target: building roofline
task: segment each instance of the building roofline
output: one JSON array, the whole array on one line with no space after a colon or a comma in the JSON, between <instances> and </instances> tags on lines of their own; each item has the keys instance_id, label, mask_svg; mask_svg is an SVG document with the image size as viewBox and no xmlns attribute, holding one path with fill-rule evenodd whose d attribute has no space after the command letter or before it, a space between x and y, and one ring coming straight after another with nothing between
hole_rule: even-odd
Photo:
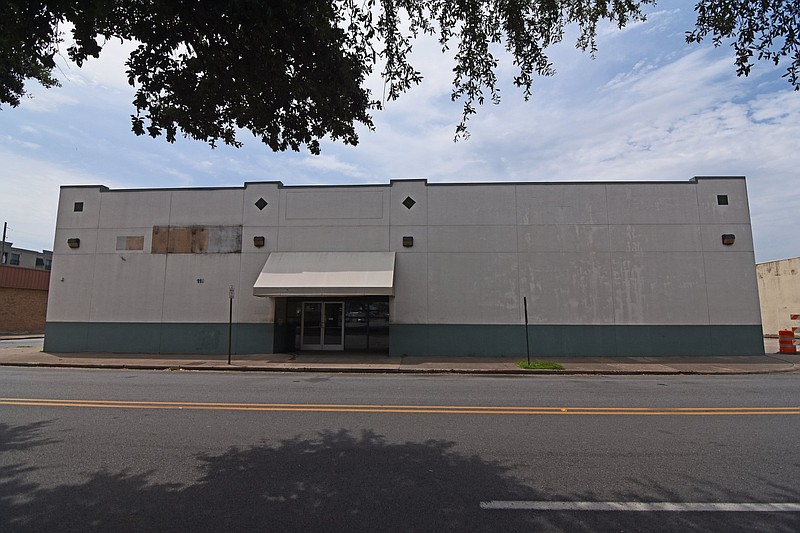
<instances>
[{"instance_id":1,"label":"building roofline","mask_svg":"<svg viewBox=\"0 0 800 533\"><path fill-rule=\"evenodd\" d=\"M797 257L788 257L786 258L767 261L760 262L756 263L756 266L768 264L773 263L779 263L787 261L796 260L800 260L800 256L795 256Z\"/></svg>"},{"instance_id":2,"label":"building roofline","mask_svg":"<svg viewBox=\"0 0 800 533\"><path fill-rule=\"evenodd\" d=\"M695 184L702 180L746 180L746 176L694 176L687 181L667 180L603 180L591 181L587 180L565 181L481 181L459 182L429 182L427 178L399 179L392 179L387 183L359 184L285 184L281 181L274 180L268 181L247 181L241 186L170 187L125 188L117 189L111 189L103 185L62 185L60 189L98 189L102 192L137 192L160 191L206 191L229 190L243 190L250 186L261 185L276 185L280 189L293 189L312 188L317 189L346 188L384 188L403 183L423 183L427 186L438 187L471 186L567 185L616 185L639 184Z\"/></svg>"},{"instance_id":3,"label":"building roofline","mask_svg":"<svg viewBox=\"0 0 800 533\"><path fill-rule=\"evenodd\" d=\"M695 182L700 179L705 180L722 180L739 179L744 180L747 178L743 175L735 175L729 176L719 175L712 175L706 176L700 175L702 176L695 176L688 181Z\"/></svg>"},{"instance_id":4,"label":"building roofline","mask_svg":"<svg viewBox=\"0 0 800 533\"><path fill-rule=\"evenodd\" d=\"M107 186L99 184L80 184L76 185L61 185L59 189L80 189L82 188L87 189L91 189L96 188L102 191L108 191L112 190L107 187Z\"/></svg>"}]
</instances>

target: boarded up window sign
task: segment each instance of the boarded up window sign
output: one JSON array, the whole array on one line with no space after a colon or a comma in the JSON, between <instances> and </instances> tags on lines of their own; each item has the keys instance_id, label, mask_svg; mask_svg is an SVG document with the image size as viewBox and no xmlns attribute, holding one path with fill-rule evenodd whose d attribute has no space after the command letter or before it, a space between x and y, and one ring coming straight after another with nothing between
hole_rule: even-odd
<instances>
[{"instance_id":1,"label":"boarded up window sign","mask_svg":"<svg viewBox=\"0 0 800 533\"><path fill-rule=\"evenodd\" d=\"M144 236L118 236L116 240L116 251L139 251L143 250L144 246Z\"/></svg>"},{"instance_id":2,"label":"boarded up window sign","mask_svg":"<svg viewBox=\"0 0 800 533\"><path fill-rule=\"evenodd\" d=\"M151 253L241 253L242 226L153 226Z\"/></svg>"}]
</instances>

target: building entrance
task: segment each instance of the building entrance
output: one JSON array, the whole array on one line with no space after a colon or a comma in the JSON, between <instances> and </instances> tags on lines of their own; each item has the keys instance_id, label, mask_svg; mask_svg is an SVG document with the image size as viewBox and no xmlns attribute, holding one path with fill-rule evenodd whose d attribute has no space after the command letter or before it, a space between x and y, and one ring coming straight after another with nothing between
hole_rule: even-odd
<instances>
[{"instance_id":1,"label":"building entrance","mask_svg":"<svg viewBox=\"0 0 800 533\"><path fill-rule=\"evenodd\" d=\"M344 350L344 302L303 302L302 307L301 334L301 350L338 351Z\"/></svg>"},{"instance_id":2,"label":"building entrance","mask_svg":"<svg viewBox=\"0 0 800 533\"><path fill-rule=\"evenodd\" d=\"M344 351L350 353L376 353L389 354L389 298L377 296L355 297L312 297L276 298L274 353L300 351Z\"/></svg>"}]
</instances>

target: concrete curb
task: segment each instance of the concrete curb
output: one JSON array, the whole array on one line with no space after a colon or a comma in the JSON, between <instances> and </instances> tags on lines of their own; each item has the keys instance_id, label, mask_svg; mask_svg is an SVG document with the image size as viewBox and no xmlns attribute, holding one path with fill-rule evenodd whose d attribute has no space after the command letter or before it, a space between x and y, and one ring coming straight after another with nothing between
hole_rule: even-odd
<instances>
[{"instance_id":1,"label":"concrete curb","mask_svg":"<svg viewBox=\"0 0 800 533\"><path fill-rule=\"evenodd\" d=\"M174 365L152 364L107 363L12 362L0 362L0 366L13 367L73 368L131 370L245 372L286 373L312 373L369 374L401 374L434 375L438 374L531 376L542 375L552 376L557 375L571 376L580 375L640 375L744 375L800 372L800 365L792 364L787 368L748 370L689 370L685 369L665 370L649 370L645 369L629 370L614 369L594 370L584 369L562 370L487 369L465 368L444 369L440 368L360 367L299 366L278 367L221 365Z\"/></svg>"}]
</instances>

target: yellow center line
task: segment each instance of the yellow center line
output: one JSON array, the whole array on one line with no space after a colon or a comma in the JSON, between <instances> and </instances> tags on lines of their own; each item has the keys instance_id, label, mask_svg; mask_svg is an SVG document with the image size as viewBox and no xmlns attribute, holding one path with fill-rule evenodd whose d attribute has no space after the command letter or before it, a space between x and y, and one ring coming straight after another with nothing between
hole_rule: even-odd
<instances>
[{"instance_id":1,"label":"yellow center line","mask_svg":"<svg viewBox=\"0 0 800 533\"><path fill-rule=\"evenodd\" d=\"M271 404L247 403L149 401L27 398L0 398L0 405L55 407L67 407L141 409L198 410L313 412L364 413L491 414L518 415L592 415L701 416L738 415L800 415L800 406L734 407L563 407L541 406L468 406L357 404L297 404L277 403Z\"/></svg>"}]
</instances>

